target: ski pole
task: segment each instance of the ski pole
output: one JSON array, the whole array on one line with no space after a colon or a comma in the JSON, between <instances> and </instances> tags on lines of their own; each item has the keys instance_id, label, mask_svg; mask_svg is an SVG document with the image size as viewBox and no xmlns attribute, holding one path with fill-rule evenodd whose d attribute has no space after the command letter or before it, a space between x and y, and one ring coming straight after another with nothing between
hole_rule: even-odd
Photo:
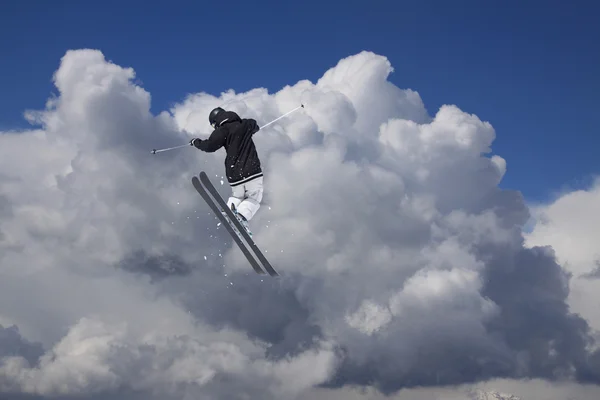
<instances>
[{"instance_id":1,"label":"ski pole","mask_svg":"<svg viewBox=\"0 0 600 400\"><path fill-rule=\"evenodd\" d=\"M154 149L150 152L153 154L155 154L161 152L167 151L184 147L189 146L191 145L188 142L187 144L173 147L161 149L157 150L158 149Z\"/></svg>"},{"instance_id":2,"label":"ski pole","mask_svg":"<svg viewBox=\"0 0 600 400\"><path fill-rule=\"evenodd\" d=\"M259 128L262 129L271 124L286 116L299 109L300 108L304 108L304 106L302 103L301 105L294 109L284 114L272 121L268 123L261 127Z\"/></svg>"},{"instance_id":3,"label":"ski pole","mask_svg":"<svg viewBox=\"0 0 600 400\"><path fill-rule=\"evenodd\" d=\"M303 103L301 105L275 119L261 127L259 128L262 129L271 124L299 109L304 107ZM153 154L172 150L185 147L190 146L190 143L189 143L182 145L168 148L160 149L154 149L150 152Z\"/></svg>"}]
</instances>

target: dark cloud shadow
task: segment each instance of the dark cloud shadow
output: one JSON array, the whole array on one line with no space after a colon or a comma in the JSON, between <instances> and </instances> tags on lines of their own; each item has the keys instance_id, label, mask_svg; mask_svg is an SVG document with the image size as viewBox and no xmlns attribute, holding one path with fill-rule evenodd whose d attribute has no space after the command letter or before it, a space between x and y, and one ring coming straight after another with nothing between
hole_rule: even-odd
<instances>
[{"instance_id":1,"label":"dark cloud shadow","mask_svg":"<svg viewBox=\"0 0 600 400\"><path fill-rule=\"evenodd\" d=\"M11 357L20 356L27 360L30 366L36 366L40 358L44 354L44 350L41 344L29 342L21 336L18 327L12 326L4 328L1 324L0 327L0 362L3 357Z\"/></svg>"}]
</instances>

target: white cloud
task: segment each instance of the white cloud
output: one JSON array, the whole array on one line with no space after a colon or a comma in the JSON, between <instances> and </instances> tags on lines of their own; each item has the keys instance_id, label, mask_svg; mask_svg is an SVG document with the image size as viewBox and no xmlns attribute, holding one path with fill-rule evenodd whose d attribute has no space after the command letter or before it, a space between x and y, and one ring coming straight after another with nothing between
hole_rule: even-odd
<instances>
[{"instance_id":1,"label":"white cloud","mask_svg":"<svg viewBox=\"0 0 600 400\"><path fill-rule=\"evenodd\" d=\"M346 316L346 320L349 325L365 334L370 335L377 331L391 321L392 316L389 310L369 300L364 300L360 308L355 313Z\"/></svg>"},{"instance_id":2,"label":"white cloud","mask_svg":"<svg viewBox=\"0 0 600 400\"><path fill-rule=\"evenodd\" d=\"M302 396L297 400L341 400L349 398L360 400L366 399L373 400L542 400L553 399L596 400L600 395L600 388L596 385L584 385L567 382L559 382L555 383L537 379L525 380L498 379L474 384L468 384L456 386L420 387L402 390L392 396L387 396L371 387L366 389L350 387L336 390L324 389L315 389Z\"/></svg>"},{"instance_id":3,"label":"white cloud","mask_svg":"<svg viewBox=\"0 0 600 400\"><path fill-rule=\"evenodd\" d=\"M600 310L596 305L600 299L598 295L600 288L600 242L600 180L596 179L593 185L588 190L578 190L565 193L549 204L532 207L534 223L531 232L526 235L526 242L528 246L551 246L555 253L557 258L566 269L574 275L569 300L574 312L581 313L592 325L594 329L600 331Z\"/></svg>"},{"instance_id":4,"label":"white cloud","mask_svg":"<svg viewBox=\"0 0 600 400\"><path fill-rule=\"evenodd\" d=\"M95 319L84 318L71 328L65 337L40 359L39 365L33 368L21 357L5 357L0 368L0 391L18 388L25 393L51 396L92 394L118 389L122 384L136 390L163 391L165 395L169 395L170 388L180 384L194 385L197 394L215 391L237 395L236 390L257 390L262 384L265 395L271 394L274 398L291 395L318 384L330 373L335 361L333 352L326 346L309 350L293 358L274 361L264 360L264 345L252 343L236 332L219 331L215 332L199 329L189 335L180 333L176 336L154 334L150 331L138 337L125 321L110 323ZM214 388L213 380L220 375L233 375L239 381L231 387L226 386Z\"/></svg>"},{"instance_id":5,"label":"white cloud","mask_svg":"<svg viewBox=\"0 0 600 400\"><path fill-rule=\"evenodd\" d=\"M26 114L40 129L0 136L0 320L16 324L23 339L43 343L45 354L36 365L16 355L0 359L0 390L35 394L126 395L139 392L143 398L235 397L243 393L259 398L293 398L322 383L335 386L376 384L386 394L411 385L455 384L498 377L593 377L596 369L585 347L586 324L565 310L565 277L550 253L524 248L521 230L530 215L519 194L497 188L507 168L499 155L488 156L496 133L490 124L449 104L429 116L417 92L399 89L386 79L393 69L386 58L366 51L342 60L317 82L302 81L271 94L261 87L245 93L225 92L219 98L203 93L192 94L171 110L155 116L149 112L151 95L133 82L135 71L107 62L99 51L83 50L66 53L54 78L58 93L45 110ZM265 205L251 222L256 239L283 277L276 279L256 275L190 184L190 177L204 168L226 197L229 188L218 183L223 175L223 151L208 155L191 147L151 156L150 149L177 145L209 132L207 113L219 104L264 124L304 102L306 108L255 135L265 173Z\"/></svg>"},{"instance_id":6,"label":"white cloud","mask_svg":"<svg viewBox=\"0 0 600 400\"><path fill-rule=\"evenodd\" d=\"M578 275L592 272L596 267L595 262L600 260L600 250L598 243L600 236L600 180L597 179L588 190L577 190L563 194L551 203L547 205L540 205L532 208L533 216L536 222L532 231L527 236L527 243L531 245L551 245L557 254L557 258L572 272Z\"/></svg>"}]
</instances>

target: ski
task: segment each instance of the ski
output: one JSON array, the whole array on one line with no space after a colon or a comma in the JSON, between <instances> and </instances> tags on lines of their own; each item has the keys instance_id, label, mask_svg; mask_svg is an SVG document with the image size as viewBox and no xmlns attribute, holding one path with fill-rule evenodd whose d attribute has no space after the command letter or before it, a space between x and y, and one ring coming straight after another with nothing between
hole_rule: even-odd
<instances>
[{"instance_id":1,"label":"ski","mask_svg":"<svg viewBox=\"0 0 600 400\"><path fill-rule=\"evenodd\" d=\"M252 255L238 234L221 211L220 207L215 203L201 183L197 176L192 177L192 183L195 188L226 228L236 243L257 274L266 274ZM222 201L221 197L217 195L217 201L220 205ZM227 209L226 205L224 209Z\"/></svg>"},{"instance_id":2,"label":"ski","mask_svg":"<svg viewBox=\"0 0 600 400\"><path fill-rule=\"evenodd\" d=\"M221 209L225 211L230 219L249 245L263 265L267 272L272 276L277 276L279 275L274 269L244 228L227 205L218 192L216 188L212 183L206 173L203 170L200 174L200 178L203 185L207 187L212 196L216 199Z\"/></svg>"}]
</instances>

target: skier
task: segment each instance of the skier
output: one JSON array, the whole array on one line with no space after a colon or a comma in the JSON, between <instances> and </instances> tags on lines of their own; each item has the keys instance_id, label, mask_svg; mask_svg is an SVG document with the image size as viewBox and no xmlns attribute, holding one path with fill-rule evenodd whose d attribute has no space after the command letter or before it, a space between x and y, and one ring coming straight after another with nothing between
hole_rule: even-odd
<instances>
[{"instance_id":1,"label":"skier","mask_svg":"<svg viewBox=\"0 0 600 400\"><path fill-rule=\"evenodd\" d=\"M233 192L226 203L238 218L250 236L252 236L248 222L253 218L260 207L263 195L263 175L260 160L252 136L260 130L256 120L248 118L242 119L237 113L218 107L209 112L209 123L214 129L208 139L192 138L189 144L200 150L207 152L214 152L222 147L226 148L225 169L228 182Z\"/></svg>"}]
</instances>

